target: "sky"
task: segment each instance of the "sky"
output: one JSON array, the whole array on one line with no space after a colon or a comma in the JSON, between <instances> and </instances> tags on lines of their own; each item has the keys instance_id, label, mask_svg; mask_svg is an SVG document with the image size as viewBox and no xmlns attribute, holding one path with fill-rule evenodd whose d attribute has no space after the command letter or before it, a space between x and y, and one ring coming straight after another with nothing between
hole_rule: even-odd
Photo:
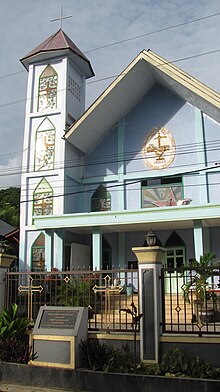
<instances>
[{"instance_id":1,"label":"sky","mask_svg":"<svg viewBox=\"0 0 220 392\"><path fill-rule=\"evenodd\" d=\"M175 63L179 67L218 92L220 92L220 74L219 70L220 56L220 4L219 0L88 0L65 0L61 2L57 0L0 0L0 24L1 28L0 65L0 134L1 138L0 161L0 188L12 186L20 186L20 179L25 113L25 106L27 82L27 72L18 60L23 57L40 43L60 28L60 22L51 22L51 19L59 17L62 5L65 14L74 16L63 21L63 30L90 60L96 76L88 80L86 106L90 105L114 79L136 56L141 50L149 48L167 60L171 61L182 60ZM193 19L198 21L189 24ZM177 25L182 25L178 27L169 28Z\"/></svg>"}]
</instances>

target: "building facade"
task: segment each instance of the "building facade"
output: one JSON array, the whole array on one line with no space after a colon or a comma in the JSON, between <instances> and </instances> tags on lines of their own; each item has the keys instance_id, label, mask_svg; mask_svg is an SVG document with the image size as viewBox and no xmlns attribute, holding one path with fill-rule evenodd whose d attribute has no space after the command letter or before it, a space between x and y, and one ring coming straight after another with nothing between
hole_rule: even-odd
<instances>
[{"instance_id":1,"label":"building facade","mask_svg":"<svg viewBox=\"0 0 220 392\"><path fill-rule=\"evenodd\" d=\"M166 262L168 266L178 266L211 250L220 258L219 236L220 232L220 202L218 193L220 180L219 154L220 114L220 95L151 51L143 50L85 112L85 81L94 75L89 61L65 34L60 30L21 60L29 72L27 97L21 199L20 268L39 270L55 268L62 269L90 268L94 269L136 266L136 259L131 247L145 245L144 235L151 229L155 232L158 243L167 248Z\"/></svg>"}]
</instances>

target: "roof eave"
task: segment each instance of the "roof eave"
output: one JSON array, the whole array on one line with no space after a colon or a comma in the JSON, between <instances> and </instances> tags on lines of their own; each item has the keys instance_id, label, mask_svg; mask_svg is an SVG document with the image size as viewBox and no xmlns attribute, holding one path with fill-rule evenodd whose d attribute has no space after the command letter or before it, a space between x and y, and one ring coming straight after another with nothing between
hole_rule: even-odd
<instances>
[{"instance_id":1,"label":"roof eave","mask_svg":"<svg viewBox=\"0 0 220 392\"><path fill-rule=\"evenodd\" d=\"M90 114L105 98L120 82L128 73L134 66L137 62L141 60L142 58L143 51L136 56L136 57L121 73L101 94L90 106L76 122L72 125L70 127L67 131L64 138L68 139L68 138L80 125Z\"/></svg>"},{"instance_id":2,"label":"roof eave","mask_svg":"<svg viewBox=\"0 0 220 392\"><path fill-rule=\"evenodd\" d=\"M149 50L143 50L107 88L75 123L70 127L65 136L65 137L70 143L74 144L74 142L78 143L78 148L87 153L88 149L88 146L84 148L79 142L79 132L88 125L93 125L95 121L91 122L90 118L94 116L99 106L104 105L102 109L106 110L107 100L109 97L126 76L133 71L138 62L145 60L148 69L158 83L160 83L162 78L166 79L166 83L164 85L172 90L172 87L174 93L187 102L191 103L213 119L218 122L220 122L220 95L199 81L156 54ZM113 120L118 121L116 116ZM182 96L177 93L182 92ZM88 144L87 140L84 142ZM106 100L106 106L104 103Z\"/></svg>"},{"instance_id":3,"label":"roof eave","mask_svg":"<svg viewBox=\"0 0 220 392\"><path fill-rule=\"evenodd\" d=\"M70 48L58 48L60 49L48 50L40 50L37 52L31 55L28 55L20 59L20 61L27 71L29 70L29 65L34 63L35 62L40 61L40 55L43 55L47 53L51 55L47 57L57 57L59 52L63 53L67 52L66 53L70 52L75 54L74 55L80 58L83 62L87 64L88 71L86 75L86 78L89 78L94 76L95 75L89 60L86 59L86 58L79 54L75 52Z\"/></svg>"}]
</instances>

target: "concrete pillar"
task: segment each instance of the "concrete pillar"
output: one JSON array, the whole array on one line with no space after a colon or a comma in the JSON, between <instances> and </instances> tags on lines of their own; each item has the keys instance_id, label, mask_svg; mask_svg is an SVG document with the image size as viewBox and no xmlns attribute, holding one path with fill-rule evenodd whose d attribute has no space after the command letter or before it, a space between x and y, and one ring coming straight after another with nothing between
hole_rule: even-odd
<instances>
[{"instance_id":1,"label":"concrete pillar","mask_svg":"<svg viewBox=\"0 0 220 392\"><path fill-rule=\"evenodd\" d=\"M159 337L161 334L161 326L160 324L162 320L161 303L161 284L160 280L162 263L164 261L166 249L158 246L154 246L150 247L136 247L132 249L136 256L138 261L139 279L139 295L140 313L144 313L140 323L140 351L141 361L147 363L158 363L159 359Z\"/></svg>"},{"instance_id":2,"label":"concrete pillar","mask_svg":"<svg viewBox=\"0 0 220 392\"><path fill-rule=\"evenodd\" d=\"M97 228L93 228L92 238L92 242L93 260L93 270L101 270L102 264L102 232L100 227L95 227Z\"/></svg>"},{"instance_id":3,"label":"concrete pillar","mask_svg":"<svg viewBox=\"0 0 220 392\"><path fill-rule=\"evenodd\" d=\"M201 220L198 220L194 221L194 226L193 230L194 236L194 245L195 259L199 261L200 257L201 256L202 256L204 252L203 247L203 233L202 224Z\"/></svg>"},{"instance_id":4,"label":"concrete pillar","mask_svg":"<svg viewBox=\"0 0 220 392\"><path fill-rule=\"evenodd\" d=\"M53 266L53 235L52 231L45 231L45 270L46 270L50 271Z\"/></svg>"},{"instance_id":5,"label":"concrete pillar","mask_svg":"<svg viewBox=\"0 0 220 392\"><path fill-rule=\"evenodd\" d=\"M57 230L57 231L54 232L54 258L53 267L58 269L61 270L63 269L63 256L64 254L62 233Z\"/></svg>"}]
</instances>

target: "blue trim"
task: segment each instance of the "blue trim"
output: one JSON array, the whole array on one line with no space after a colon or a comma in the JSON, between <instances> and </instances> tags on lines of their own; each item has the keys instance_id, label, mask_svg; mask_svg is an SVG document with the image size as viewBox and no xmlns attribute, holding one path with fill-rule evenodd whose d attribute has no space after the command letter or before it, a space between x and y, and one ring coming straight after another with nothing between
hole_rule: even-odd
<instances>
[{"instance_id":1,"label":"blue trim","mask_svg":"<svg viewBox=\"0 0 220 392\"><path fill-rule=\"evenodd\" d=\"M123 117L118 123L117 132L118 130L118 182L122 184L124 183L124 175L125 171L124 158L124 141L125 125L125 121ZM117 209L120 210L124 210L125 208L125 186L122 186L122 190L121 192L117 192L118 198L118 204Z\"/></svg>"},{"instance_id":2,"label":"blue trim","mask_svg":"<svg viewBox=\"0 0 220 392\"><path fill-rule=\"evenodd\" d=\"M195 108L195 139L197 146L197 160L200 164L204 164L205 168L207 165L206 147L205 138L205 134L203 116L202 112L199 109ZM200 201L202 203L208 203L208 189L207 178L205 172L200 174L195 178L195 182L198 182L200 185L199 189Z\"/></svg>"}]
</instances>

